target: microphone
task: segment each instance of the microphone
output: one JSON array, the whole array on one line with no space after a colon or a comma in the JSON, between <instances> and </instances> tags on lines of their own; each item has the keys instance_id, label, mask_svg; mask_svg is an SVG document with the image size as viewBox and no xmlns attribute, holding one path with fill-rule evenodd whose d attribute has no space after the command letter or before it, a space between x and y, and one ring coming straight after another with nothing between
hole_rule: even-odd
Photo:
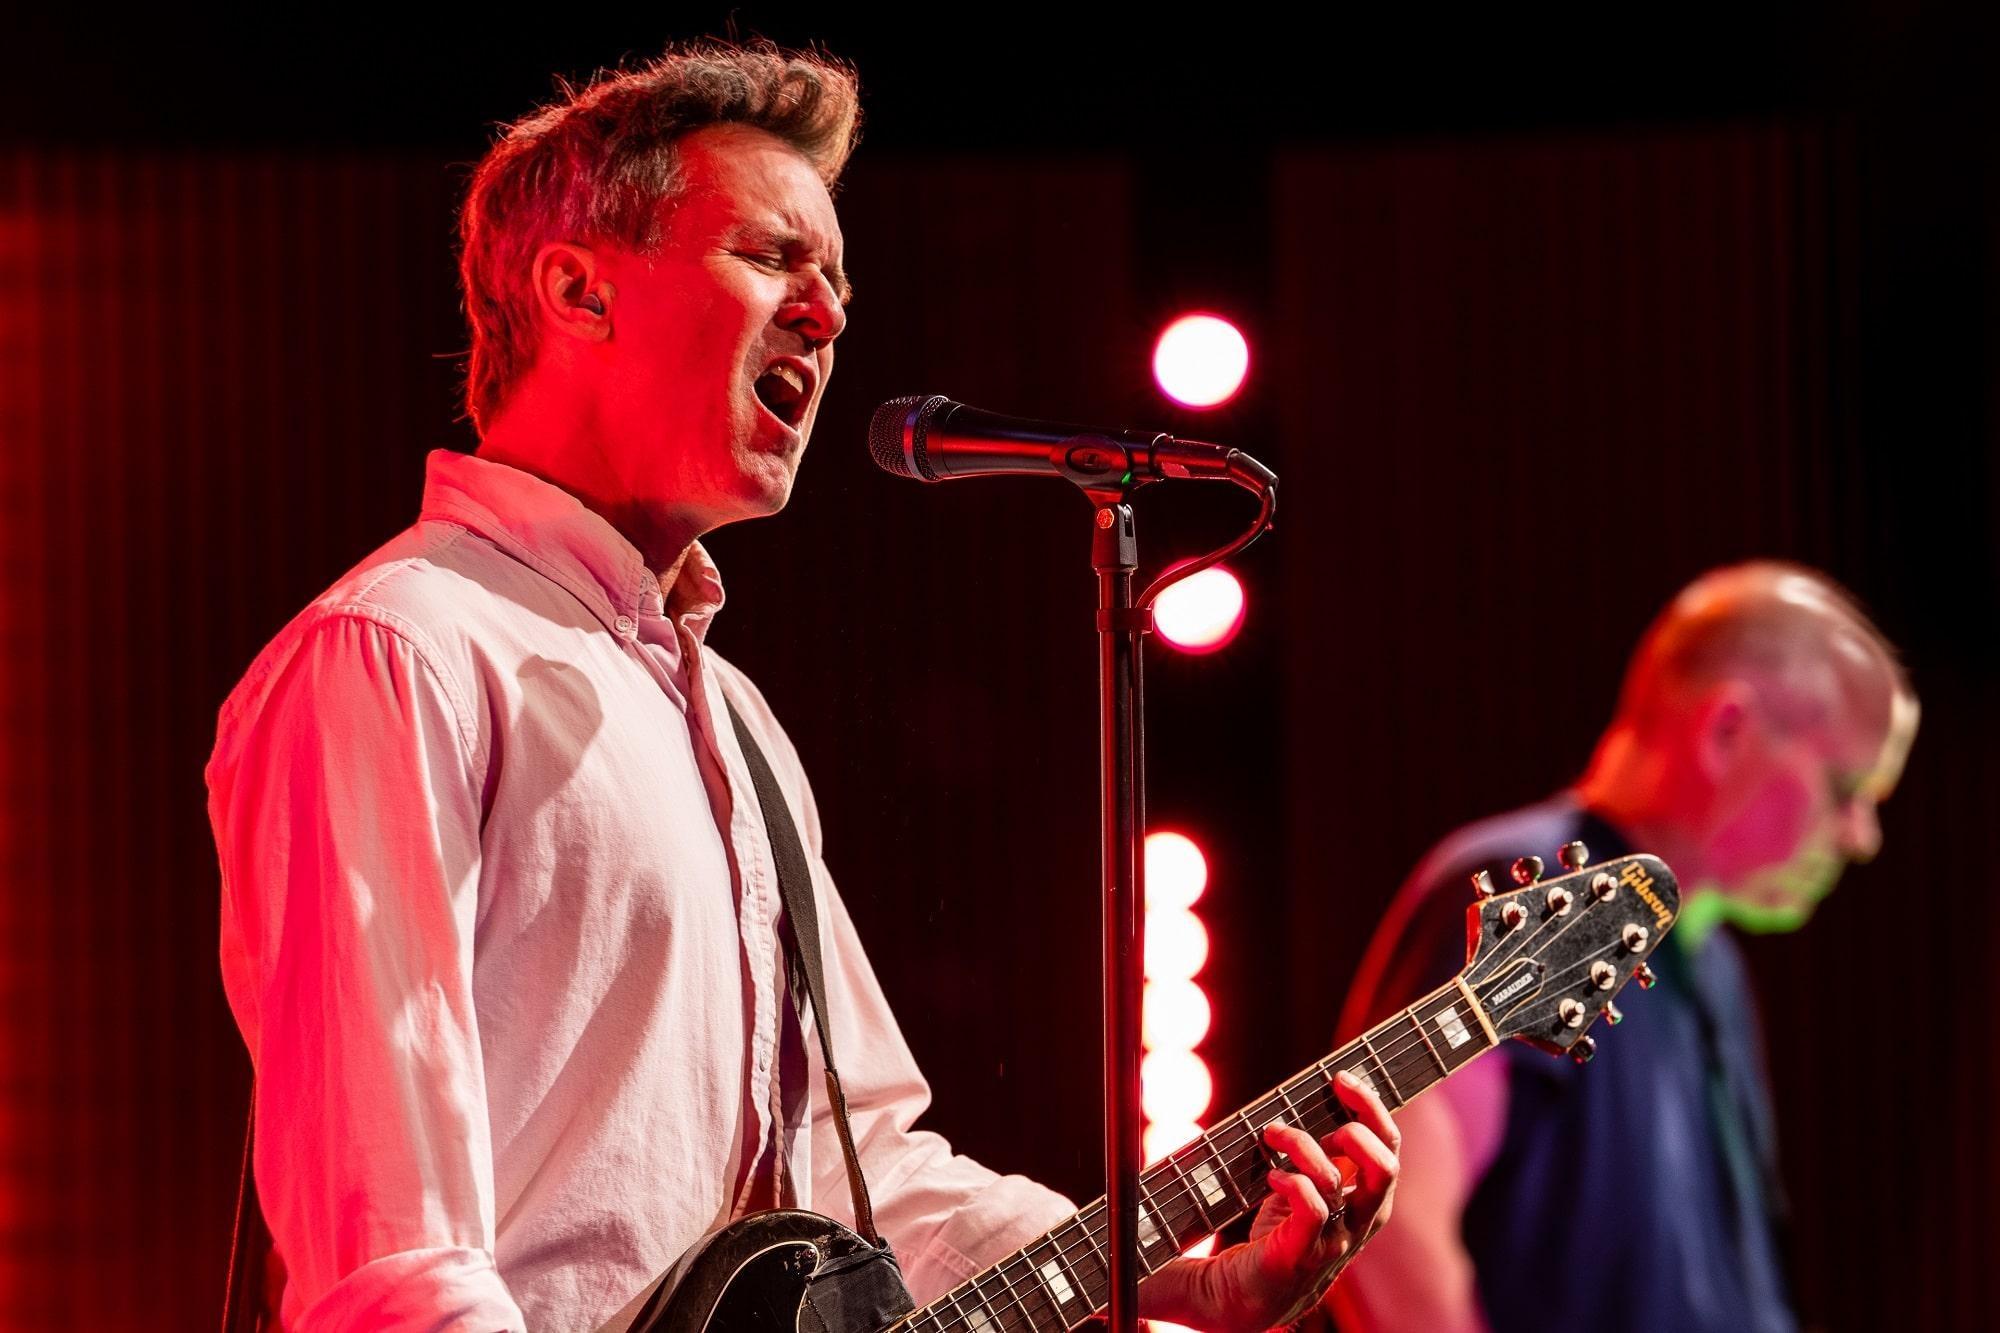
<instances>
[{"instance_id":1,"label":"microphone","mask_svg":"<svg viewBox=\"0 0 2000 1333\"><path fill-rule=\"evenodd\" d=\"M1251 456L1233 448L1149 431L1097 428L1012 417L968 406L941 396L910 396L884 402L874 413L869 429L869 450L877 465L894 474L928 482L975 476L1008 475L1059 476L1091 490L1119 490L1165 479L1226 480L1263 495L1276 489L1277 476Z\"/></svg>"}]
</instances>

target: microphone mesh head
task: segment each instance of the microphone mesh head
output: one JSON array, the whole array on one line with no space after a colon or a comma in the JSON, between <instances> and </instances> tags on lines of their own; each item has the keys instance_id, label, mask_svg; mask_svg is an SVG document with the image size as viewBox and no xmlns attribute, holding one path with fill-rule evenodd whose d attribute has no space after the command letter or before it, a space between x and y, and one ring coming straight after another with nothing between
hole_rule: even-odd
<instances>
[{"instance_id":1,"label":"microphone mesh head","mask_svg":"<svg viewBox=\"0 0 2000 1333\"><path fill-rule=\"evenodd\" d=\"M879 467L896 475L927 481L940 480L925 458L924 433L935 411L950 401L942 396L908 396L887 401L877 408L871 419L868 435L870 455Z\"/></svg>"}]
</instances>

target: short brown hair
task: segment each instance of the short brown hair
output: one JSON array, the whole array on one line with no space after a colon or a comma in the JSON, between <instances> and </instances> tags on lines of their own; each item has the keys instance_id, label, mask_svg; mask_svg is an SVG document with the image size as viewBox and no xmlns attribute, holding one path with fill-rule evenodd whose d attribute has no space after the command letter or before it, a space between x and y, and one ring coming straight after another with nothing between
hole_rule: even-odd
<instances>
[{"instance_id":1,"label":"short brown hair","mask_svg":"<svg viewBox=\"0 0 2000 1333\"><path fill-rule=\"evenodd\" d=\"M663 214L680 187L678 139L696 130L718 124L742 124L766 131L798 150L832 189L852 150L859 127L858 84L851 66L821 53L787 51L765 40L741 45L711 40L675 46L640 68L610 72L506 127L475 170L460 218L460 268L471 341L466 384L467 410L477 427L488 423L535 360L536 338L530 268L537 250L551 241L611 242L645 253L661 243Z\"/></svg>"}]
</instances>

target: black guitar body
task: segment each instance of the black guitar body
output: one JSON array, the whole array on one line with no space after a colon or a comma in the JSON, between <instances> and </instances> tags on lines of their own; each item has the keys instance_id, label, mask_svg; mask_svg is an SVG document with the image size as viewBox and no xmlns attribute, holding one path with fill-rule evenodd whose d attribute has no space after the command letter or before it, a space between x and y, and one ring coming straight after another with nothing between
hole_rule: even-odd
<instances>
[{"instance_id":1,"label":"black guitar body","mask_svg":"<svg viewBox=\"0 0 2000 1333\"><path fill-rule=\"evenodd\" d=\"M841 1224L819 1215L799 1210L776 1210L750 1215L706 1237L688 1250L632 1324L633 1333L875 1333L915 1308L893 1259Z\"/></svg>"}]
</instances>

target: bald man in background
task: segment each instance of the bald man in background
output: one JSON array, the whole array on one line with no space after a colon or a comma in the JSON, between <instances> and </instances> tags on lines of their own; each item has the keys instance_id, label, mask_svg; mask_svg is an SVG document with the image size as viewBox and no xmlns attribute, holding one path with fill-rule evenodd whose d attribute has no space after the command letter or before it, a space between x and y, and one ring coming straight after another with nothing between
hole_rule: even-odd
<instances>
[{"instance_id":1,"label":"bald man in background","mask_svg":"<svg viewBox=\"0 0 2000 1333\"><path fill-rule=\"evenodd\" d=\"M1685 589L1650 627L1630 663L1616 715L1577 786L1541 804L1481 822L1446 839L1419 866L1376 931L1341 1018L1343 1036L1362 1030L1428 991L1463 966L1468 876L1581 838L1597 860L1639 849L1666 859L1683 885L1683 917L1652 961L1660 981L1650 992L1626 991L1624 1024L1587 1069L1511 1041L1400 1113L1404 1166L1395 1219L1330 1298L1339 1327L1359 1333L1650 1330L1785 1333L1798 1327L1782 1250L1783 1208L1757 1015L1742 961L1726 925L1757 933L1798 929L1851 861L1868 861L1880 847L1877 807L1896 784L1915 732L1918 704L1893 650L1844 589L1803 567L1761 561L1715 570Z\"/></svg>"}]
</instances>

